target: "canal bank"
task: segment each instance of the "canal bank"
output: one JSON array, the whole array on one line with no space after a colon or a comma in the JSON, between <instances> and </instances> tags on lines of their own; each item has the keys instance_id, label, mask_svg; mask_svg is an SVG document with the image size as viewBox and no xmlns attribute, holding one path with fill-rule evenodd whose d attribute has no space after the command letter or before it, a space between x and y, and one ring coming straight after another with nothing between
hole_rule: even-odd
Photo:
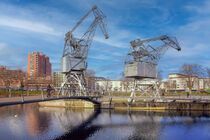
<instances>
[{"instance_id":1,"label":"canal bank","mask_svg":"<svg viewBox=\"0 0 210 140\"><path fill-rule=\"evenodd\" d=\"M41 102L37 103L41 106L46 107L56 107L75 108L80 108L99 109L97 108L105 109L124 110L132 110L136 111L147 110L175 110L180 111L184 110L195 111L210 111L210 103L208 102L188 102L184 101L176 102L170 101L172 102L164 102L158 101L160 102L144 101L140 101L130 104L124 100L120 102L121 101L114 101L110 102L101 100L101 104L94 104L94 103L89 101L81 100L75 99L77 100L63 100L49 101Z\"/></svg>"}]
</instances>

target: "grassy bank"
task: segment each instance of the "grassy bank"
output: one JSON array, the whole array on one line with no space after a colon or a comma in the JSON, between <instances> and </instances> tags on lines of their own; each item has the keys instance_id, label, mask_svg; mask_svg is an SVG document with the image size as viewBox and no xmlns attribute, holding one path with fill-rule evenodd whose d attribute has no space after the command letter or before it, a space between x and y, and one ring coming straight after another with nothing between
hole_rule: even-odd
<instances>
[{"instance_id":1,"label":"grassy bank","mask_svg":"<svg viewBox=\"0 0 210 140\"><path fill-rule=\"evenodd\" d=\"M41 95L42 93L42 92L38 90L28 91L24 90L23 93L24 96L30 95L28 96ZM10 95L10 94L9 90L0 90L0 97L9 97ZM11 92L11 96L14 97L21 96L21 90L12 90ZM44 92L45 96L47 93L45 90Z\"/></svg>"}]
</instances>

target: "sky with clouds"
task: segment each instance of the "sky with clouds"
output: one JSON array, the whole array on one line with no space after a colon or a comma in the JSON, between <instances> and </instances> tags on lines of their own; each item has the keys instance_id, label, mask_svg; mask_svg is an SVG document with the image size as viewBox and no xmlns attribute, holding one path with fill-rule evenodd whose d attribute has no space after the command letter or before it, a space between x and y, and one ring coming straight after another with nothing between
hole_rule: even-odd
<instances>
[{"instance_id":1,"label":"sky with clouds","mask_svg":"<svg viewBox=\"0 0 210 140\"><path fill-rule=\"evenodd\" d=\"M115 79L119 79L124 69L124 61L130 46L129 42L138 38L149 38L163 35L176 36L182 48L181 53L170 48L159 62L159 70L162 71L163 78L167 78L168 73L178 72L180 66L185 63L192 63L201 64L205 67L210 67L210 51L209 47L210 41L210 0L204 0L200 1L196 0L178 0L174 1L164 0L58 0L0 0L0 65L5 65L9 68L20 68L27 71L27 54L36 51L42 52L46 55L49 56L53 71L60 71L60 61L64 45L64 34L71 29L76 23L93 5L97 5L107 17L107 21L108 31L110 38L106 40L100 30L97 30L91 47L89 52L88 61L88 68L92 69L96 72L96 76L101 76ZM80 27L75 32L76 36L79 36L86 31L94 16L90 15Z\"/></svg>"}]
</instances>

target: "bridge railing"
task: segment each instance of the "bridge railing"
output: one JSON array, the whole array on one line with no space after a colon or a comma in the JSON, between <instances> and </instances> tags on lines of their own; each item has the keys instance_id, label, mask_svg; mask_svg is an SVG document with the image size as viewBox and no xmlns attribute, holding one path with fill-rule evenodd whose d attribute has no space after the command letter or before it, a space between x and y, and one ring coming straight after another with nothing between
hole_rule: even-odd
<instances>
[{"instance_id":1,"label":"bridge railing","mask_svg":"<svg viewBox=\"0 0 210 140\"><path fill-rule=\"evenodd\" d=\"M21 97L23 102L25 97L26 98L32 96L40 97L42 99L54 97L58 97L56 98L63 97L78 96L79 94L78 93L80 92L79 89L71 88L65 88L61 91L63 92L59 92L60 90L61 89L57 87L53 88L23 88L19 87L21 88L0 88L0 99L5 98ZM88 96L93 96L100 95L100 91L92 90L88 90Z\"/></svg>"}]
</instances>

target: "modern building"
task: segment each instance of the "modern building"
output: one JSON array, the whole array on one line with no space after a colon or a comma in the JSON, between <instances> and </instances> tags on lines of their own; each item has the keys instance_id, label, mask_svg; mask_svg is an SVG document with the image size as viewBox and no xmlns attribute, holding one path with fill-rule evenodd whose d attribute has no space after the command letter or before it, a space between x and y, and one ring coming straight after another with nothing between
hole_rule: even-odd
<instances>
[{"instance_id":1,"label":"modern building","mask_svg":"<svg viewBox=\"0 0 210 140\"><path fill-rule=\"evenodd\" d=\"M21 82L24 82L25 78L27 74L28 73L24 72L20 69L7 69L6 66L0 66L0 87L19 87Z\"/></svg>"},{"instance_id":2,"label":"modern building","mask_svg":"<svg viewBox=\"0 0 210 140\"><path fill-rule=\"evenodd\" d=\"M28 54L28 75L31 76L44 76L51 75L51 64L49 60L49 57L43 54L44 53L37 52L33 52Z\"/></svg>"}]
</instances>

